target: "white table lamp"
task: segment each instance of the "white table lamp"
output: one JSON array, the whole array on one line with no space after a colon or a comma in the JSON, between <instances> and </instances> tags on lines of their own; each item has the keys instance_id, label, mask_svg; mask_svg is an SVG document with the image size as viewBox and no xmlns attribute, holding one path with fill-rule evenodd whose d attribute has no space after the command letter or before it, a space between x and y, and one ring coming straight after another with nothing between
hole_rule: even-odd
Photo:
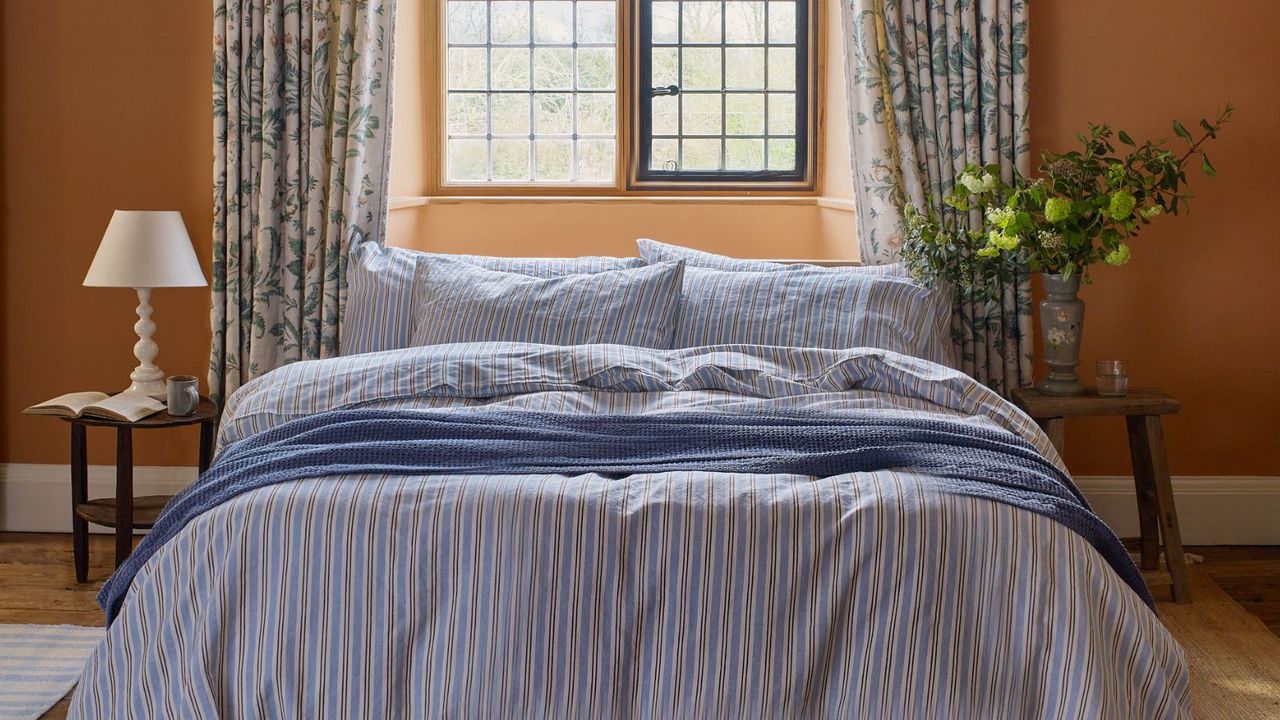
<instances>
[{"instance_id":1,"label":"white table lamp","mask_svg":"<svg viewBox=\"0 0 1280 720\"><path fill-rule=\"evenodd\" d=\"M82 285L96 287L132 287L140 299L136 310L139 318L134 327L139 339L134 346L134 354L139 363L130 376L132 382L127 390L162 399L166 393L165 373L153 363L158 353L158 346L151 338L157 326L150 318L153 309L149 301L152 287L201 287L207 284L179 211L134 211L116 210L109 224Z\"/></svg>"}]
</instances>

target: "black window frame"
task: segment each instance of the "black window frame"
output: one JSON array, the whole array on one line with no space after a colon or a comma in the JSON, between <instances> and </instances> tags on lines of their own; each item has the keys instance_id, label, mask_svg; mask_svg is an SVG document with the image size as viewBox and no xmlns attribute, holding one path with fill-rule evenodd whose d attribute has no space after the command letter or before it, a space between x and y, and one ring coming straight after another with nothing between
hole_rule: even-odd
<instances>
[{"instance_id":1,"label":"black window frame","mask_svg":"<svg viewBox=\"0 0 1280 720\"><path fill-rule=\"evenodd\" d=\"M634 44L635 48L633 81L635 149L631 179L636 184L655 186L675 186L691 184L714 185L767 185L812 188L815 159L810 144L816 142L816 86L812 78L818 72L814 18L818 13L818 0L786 0L795 4L796 27L795 130L794 136L796 165L791 171L765 170L747 171L725 170L652 170L652 101L654 88L652 81L652 0L634 0L636 10ZM725 25L722 0L721 41L717 44L677 44L676 47L750 47L754 45L726 44L723 36ZM720 139L738 138L755 139L755 136L727 136L722 125ZM767 99L767 36L764 44L766 60L764 95ZM722 60L720 96L724 95L725 66ZM766 134L765 164L768 155Z\"/></svg>"}]
</instances>

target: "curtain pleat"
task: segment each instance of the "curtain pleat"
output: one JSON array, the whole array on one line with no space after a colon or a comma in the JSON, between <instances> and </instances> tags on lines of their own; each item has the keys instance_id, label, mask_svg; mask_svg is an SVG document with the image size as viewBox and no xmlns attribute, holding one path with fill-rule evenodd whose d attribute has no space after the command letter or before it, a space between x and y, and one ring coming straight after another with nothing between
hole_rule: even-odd
<instances>
[{"instance_id":1,"label":"curtain pleat","mask_svg":"<svg viewBox=\"0 0 1280 720\"><path fill-rule=\"evenodd\" d=\"M874 265L895 262L903 241L902 210L907 202L932 209L941 216L976 227L982 222L979 212L959 213L942 203L967 163L998 165L1006 182L1029 169L1027 2L1021 0L843 0L842 13L858 240L863 262ZM1022 271L1014 284L1003 289L1001 305L989 311L985 306L956 299L953 332L964 371L1001 393L1032 383L1030 275Z\"/></svg>"},{"instance_id":2,"label":"curtain pleat","mask_svg":"<svg viewBox=\"0 0 1280 720\"><path fill-rule=\"evenodd\" d=\"M394 36L394 0L215 0L213 45L214 182L213 269L211 320L213 335L208 383L213 397L221 401L250 379L291 361L336 356L345 292L345 254L354 236L382 242L385 236L391 112L392 41Z\"/></svg>"}]
</instances>

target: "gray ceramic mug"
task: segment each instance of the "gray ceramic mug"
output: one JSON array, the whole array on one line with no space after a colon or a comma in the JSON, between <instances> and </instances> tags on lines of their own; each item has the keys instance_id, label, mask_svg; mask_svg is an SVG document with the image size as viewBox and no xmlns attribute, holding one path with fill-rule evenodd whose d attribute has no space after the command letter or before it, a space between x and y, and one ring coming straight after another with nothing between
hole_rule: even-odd
<instances>
[{"instance_id":1,"label":"gray ceramic mug","mask_svg":"<svg viewBox=\"0 0 1280 720\"><path fill-rule=\"evenodd\" d=\"M196 410L200 401L197 377L188 375L176 375L167 379L167 403L169 416L179 417L192 415Z\"/></svg>"}]
</instances>

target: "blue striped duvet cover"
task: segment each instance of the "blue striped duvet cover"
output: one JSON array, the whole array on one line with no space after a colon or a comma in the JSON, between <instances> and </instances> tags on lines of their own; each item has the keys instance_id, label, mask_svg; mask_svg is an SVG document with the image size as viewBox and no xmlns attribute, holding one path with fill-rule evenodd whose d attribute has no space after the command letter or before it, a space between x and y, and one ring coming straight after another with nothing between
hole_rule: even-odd
<instances>
[{"instance_id":1,"label":"blue striped duvet cover","mask_svg":"<svg viewBox=\"0 0 1280 720\"><path fill-rule=\"evenodd\" d=\"M287 482L248 492L195 518L141 568L105 641L92 656L73 701L72 717L942 717L1111 718L1188 716L1187 671L1183 654L1156 617L1083 538L1050 519L1004 504L950 493L906 468L822 477L681 471L616 477L541 475L334 476ZM966 376L938 365L878 349L824 350L745 346L653 350L630 347L473 344L428 347L289 365L247 384L229 402L218 439L222 447L303 415L348 408L505 408L591 414L651 414L695 409L747 414L780 409L857 410L896 416L937 416L1018 433L1060 467L1060 460L1030 419Z\"/></svg>"}]
</instances>

